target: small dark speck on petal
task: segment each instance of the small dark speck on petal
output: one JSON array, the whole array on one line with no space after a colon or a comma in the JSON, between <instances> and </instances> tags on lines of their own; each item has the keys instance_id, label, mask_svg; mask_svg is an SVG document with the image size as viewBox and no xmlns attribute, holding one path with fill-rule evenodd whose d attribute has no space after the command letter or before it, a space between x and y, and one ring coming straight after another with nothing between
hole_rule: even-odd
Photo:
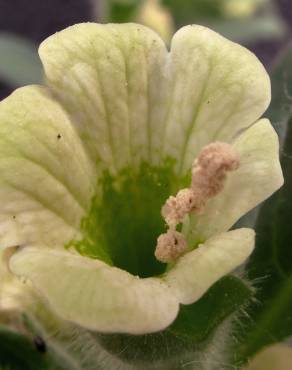
<instances>
[{"instance_id":1,"label":"small dark speck on petal","mask_svg":"<svg viewBox=\"0 0 292 370\"><path fill-rule=\"evenodd\" d=\"M57 137L57 139L61 139L61 134L58 134Z\"/></svg>"}]
</instances>

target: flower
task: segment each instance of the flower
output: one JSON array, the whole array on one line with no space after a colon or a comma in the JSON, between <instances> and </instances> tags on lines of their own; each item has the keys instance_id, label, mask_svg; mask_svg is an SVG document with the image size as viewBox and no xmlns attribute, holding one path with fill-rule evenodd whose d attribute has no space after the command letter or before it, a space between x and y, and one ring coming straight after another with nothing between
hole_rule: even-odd
<instances>
[{"instance_id":1,"label":"flower","mask_svg":"<svg viewBox=\"0 0 292 370\"><path fill-rule=\"evenodd\" d=\"M39 52L44 66L47 87L29 86L18 89L0 104L0 244L2 248L17 247L7 254L9 269L15 275L28 280L58 316L92 330L138 334L159 331L171 324L178 314L180 304L190 304L199 299L213 283L233 270L247 259L254 247L254 232L250 229L229 230L239 218L278 189L283 182L278 153L278 137L267 119L258 120L268 106L270 99L270 81L265 69L254 55L244 48L201 26L186 26L174 35L169 53L162 41L154 32L138 24L104 25L86 23L73 26L50 37L41 44ZM173 254L166 252L168 264L157 261L155 253L161 257L161 243L172 248L178 243L180 248ZM173 222L171 213L180 216ZM168 231L160 212L168 222ZM191 200L191 206L186 206L186 200ZM166 233L170 238L160 237Z\"/></svg>"}]
</instances>

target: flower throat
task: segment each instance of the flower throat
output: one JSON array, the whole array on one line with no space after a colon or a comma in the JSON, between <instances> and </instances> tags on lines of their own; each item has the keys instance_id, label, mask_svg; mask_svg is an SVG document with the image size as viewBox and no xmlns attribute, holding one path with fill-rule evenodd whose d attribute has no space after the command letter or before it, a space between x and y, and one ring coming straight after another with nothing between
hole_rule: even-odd
<instances>
[{"instance_id":1,"label":"flower throat","mask_svg":"<svg viewBox=\"0 0 292 370\"><path fill-rule=\"evenodd\" d=\"M186 178L180 182L174 171L174 161L166 160L163 165L154 167L144 161L137 170L131 168L123 169L115 178L106 171L100 181L102 190L101 195L93 197L91 208L88 216L82 220L81 227L84 237L81 241L71 241L66 247L74 246L80 254L93 258L97 258L140 277L145 277L158 275L164 272L166 267L165 263L172 262L187 250L185 236L175 229L182 223L185 216L192 212L199 213L203 212L207 200L219 193L223 188L227 172L236 170L239 165L239 157L229 144L219 143L210 143L203 148L193 165L190 187L177 191L188 182ZM170 194L178 192L175 197ZM165 234L166 225L169 228Z\"/></svg>"},{"instance_id":2,"label":"flower throat","mask_svg":"<svg viewBox=\"0 0 292 370\"><path fill-rule=\"evenodd\" d=\"M166 224L161 214L161 209L167 198L189 182L191 177L179 179L174 170L175 161L168 159L158 166L153 166L143 161L138 169L128 168L123 169L118 175L113 176L105 171L97 186L102 188L102 195L93 197L89 214L81 221L81 228L83 235L83 239L79 241L70 241L65 247L74 247L80 254L92 258L97 258L109 264L120 268L140 277L148 277L158 275L165 271L166 265L158 261L154 254L158 236L166 231Z\"/></svg>"}]
</instances>

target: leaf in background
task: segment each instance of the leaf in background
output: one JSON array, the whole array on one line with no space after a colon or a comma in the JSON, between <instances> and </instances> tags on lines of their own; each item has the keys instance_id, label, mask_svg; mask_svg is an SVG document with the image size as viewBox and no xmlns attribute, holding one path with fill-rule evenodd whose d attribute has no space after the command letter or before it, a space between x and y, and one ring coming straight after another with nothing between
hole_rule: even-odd
<instances>
[{"instance_id":1,"label":"leaf in background","mask_svg":"<svg viewBox=\"0 0 292 370\"><path fill-rule=\"evenodd\" d=\"M105 15L107 19L107 22L116 22L118 23L129 22L133 21L136 12L138 8L142 3L143 0L111 0L103 2L106 3L106 13Z\"/></svg>"},{"instance_id":2,"label":"leaf in background","mask_svg":"<svg viewBox=\"0 0 292 370\"><path fill-rule=\"evenodd\" d=\"M14 87L30 84L41 83L42 79L42 68L40 60L38 56L36 46L30 42L30 41L12 34L1 32L0 35L0 79Z\"/></svg>"},{"instance_id":3,"label":"leaf in background","mask_svg":"<svg viewBox=\"0 0 292 370\"><path fill-rule=\"evenodd\" d=\"M178 26L191 23L199 23L211 28L228 38L236 42L254 42L260 40L280 39L285 33L287 27L275 10L275 5L268 0L244 0L240 2L239 0L199 0L195 1L189 0L184 0L180 1L174 0L162 0L163 5L168 6ZM227 9L232 5L233 13ZM248 6L250 8L248 13ZM243 10L242 5L245 7Z\"/></svg>"},{"instance_id":4,"label":"leaf in background","mask_svg":"<svg viewBox=\"0 0 292 370\"><path fill-rule=\"evenodd\" d=\"M248 318L240 335L241 345L239 351L239 359L244 361L265 346L285 339L292 335L292 203L292 125L291 114L292 100L288 93L290 89L292 93L292 43L279 58L272 73L272 91L273 101L266 115L271 119L281 138L282 145L281 156L281 162L284 174L285 182L284 186L265 203L260 210L256 225L257 238L255 251L248 265L249 278L256 283L257 290L256 301L248 310Z\"/></svg>"},{"instance_id":5,"label":"leaf in background","mask_svg":"<svg viewBox=\"0 0 292 370\"><path fill-rule=\"evenodd\" d=\"M23 332L17 332L18 328L17 326L13 329L5 325L0 324L0 370L90 370L94 369L98 370L111 369L111 367L97 367L92 364L97 364L96 358L92 361L93 354L97 357L102 355L105 361L106 354L94 350L95 341L91 340L83 333L82 329L75 328L71 328L70 324L65 323L56 327L51 311L45 309L41 311L43 316L42 323L32 316L23 312L21 315L22 319L21 323ZM45 319L47 328L51 328L48 334L42 325ZM86 354L83 352L86 347Z\"/></svg>"},{"instance_id":6,"label":"leaf in background","mask_svg":"<svg viewBox=\"0 0 292 370\"><path fill-rule=\"evenodd\" d=\"M45 354L37 350L32 340L30 340L24 336L13 331L9 330L2 326L0 326L0 366L4 367L4 369L15 370L45 370L49 368L47 363Z\"/></svg>"},{"instance_id":7,"label":"leaf in background","mask_svg":"<svg viewBox=\"0 0 292 370\"><path fill-rule=\"evenodd\" d=\"M211 287L205 295L198 301L191 305L181 306L178 317L168 330L176 335L185 337L196 341L197 342L205 340L212 331L214 329L227 317L241 308L250 300L253 292L244 282L234 276L231 275L224 277Z\"/></svg>"},{"instance_id":8,"label":"leaf in background","mask_svg":"<svg viewBox=\"0 0 292 370\"><path fill-rule=\"evenodd\" d=\"M282 21L277 17L273 14L274 15L270 15L258 17L251 17L240 19L229 20L225 20L213 22L206 24L217 32L221 34L235 42L239 42L243 43L264 40L278 39L284 36L285 31L285 27Z\"/></svg>"},{"instance_id":9,"label":"leaf in background","mask_svg":"<svg viewBox=\"0 0 292 370\"><path fill-rule=\"evenodd\" d=\"M290 42L284 50L280 54L275 60L271 75L272 89L272 101L266 114L265 115L269 117L279 136L280 136L281 146L282 147L285 136L287 129L287 124L289 119L292 115L292 42Z\"/></svg>"},{"instance_id":10,"label":"leaf in background","mask_svg":"<svg viewBox=\"0 0 292 370\"><path fill-rule=\"evenodd\" d=\"M220 18L222 14L222 2L220 5L220 0L195 0L197 1L189 0L179 0L181 1L173 0L162 0L162 4L168 7L172 14L175 19L177 26L182 26L186 24L195 23L199 19L210 19L214 20Z\"/></svg>"}]
</instances>

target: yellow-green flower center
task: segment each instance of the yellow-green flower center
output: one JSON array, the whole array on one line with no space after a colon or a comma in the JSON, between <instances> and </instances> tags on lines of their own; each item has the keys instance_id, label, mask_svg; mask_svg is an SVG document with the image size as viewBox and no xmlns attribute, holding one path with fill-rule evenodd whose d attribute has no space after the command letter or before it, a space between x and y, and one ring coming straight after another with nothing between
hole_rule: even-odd
<instances>
[{"instance_id":1,"label":"yellow-green flower center","mask_svg":"<svg viewBox=\"0 0 292 370\"><path fill-rule=\"evenodd\" d=\"M139 169L127 168L114 177L105 172L98 185L102 190L102 195L95 196L92 200L90 212L82 221L81 226L84 238L80 241L71 241L67 246L74 246L80 254L93 258L98 258L112 265L123 269L135 275L146 277L160 274L165 271L165 264L160 263L155 257L154 253L158 236L166 230L166 225L161 215L161 208L167 198L181 187L188 183L191 179L178 179L174 171L174 161L169 159L159 166L152 166L147 163L142 163Z\"/></svg>"}]
</instances>

